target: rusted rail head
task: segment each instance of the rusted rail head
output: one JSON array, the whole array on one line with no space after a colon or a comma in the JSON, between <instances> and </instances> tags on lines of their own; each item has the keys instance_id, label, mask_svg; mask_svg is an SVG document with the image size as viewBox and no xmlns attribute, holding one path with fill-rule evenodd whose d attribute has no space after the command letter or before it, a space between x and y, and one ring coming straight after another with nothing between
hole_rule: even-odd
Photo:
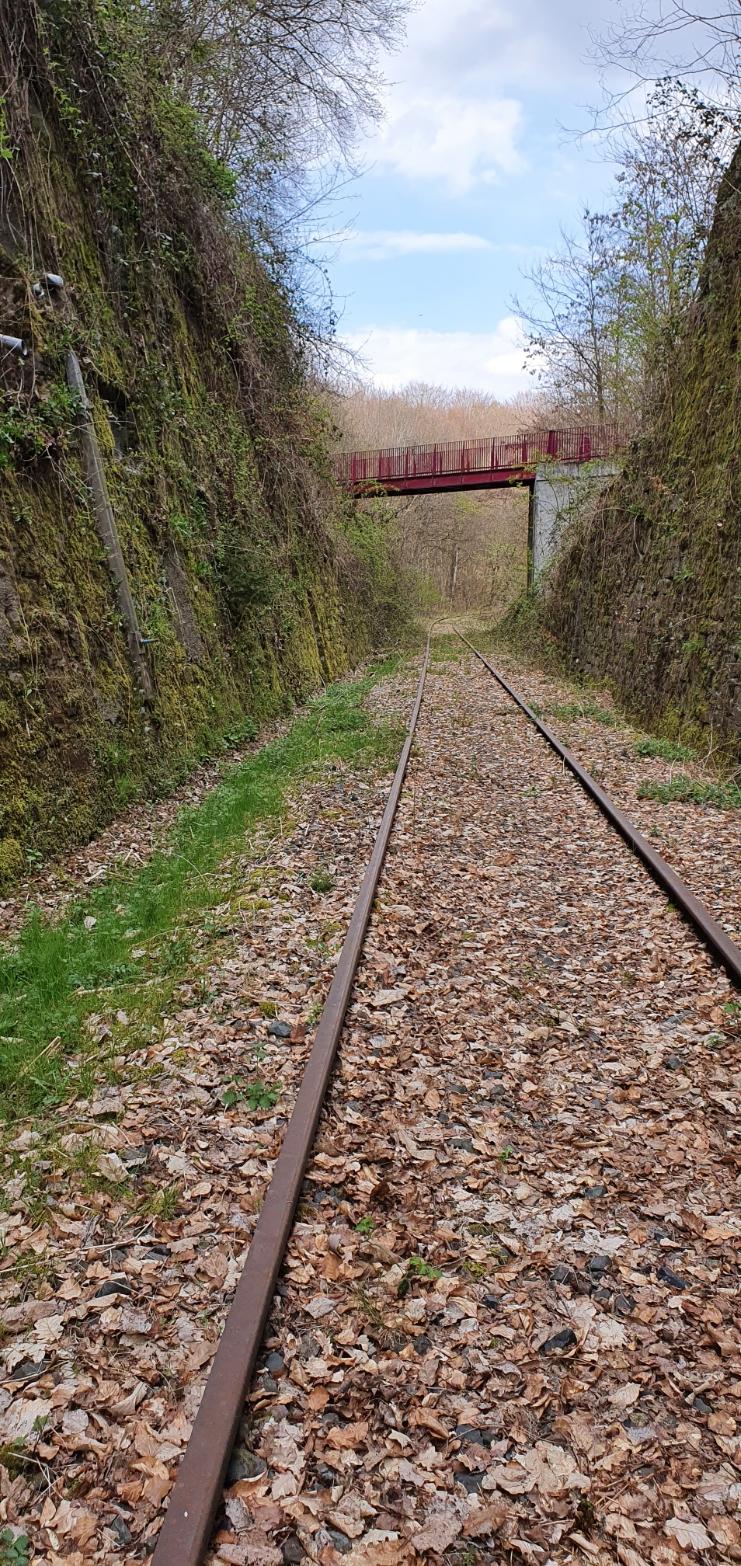
<instances>
[{"instance_id":1,"label":"rusted rail head","mask_svg":"<svg viewBox=\"0 0 741 1566\"><path fill-rule=\"evenodd\" d=\"M615 805L606 793L573 755L541 720L503 676L473 644L456 627L456 633L529 719L595 802L611 824L646 867L650 874L692 925L711 953L724 968L735 985L741 989L741 950L712 916L709 911L632 823L629 817Z\"/></svg>"},{"instance_id":2,"label":"rusted rail head","mask_svg":"<svg viewBox=\"0 0 741 1566\"><path fill-rule=\"evenodd\" d=\"M430 650L428 639L409 727L389 796L290 1120L248 1252L246 1263L214 1358L186 1451L182 1460L153 1557L153 1566L200 1566L209 1543L213 1522L222 1494L224 1478L251 1381L338 1048L342 1027L403 785L423 697Z\"/></svg>"}]
</instances>

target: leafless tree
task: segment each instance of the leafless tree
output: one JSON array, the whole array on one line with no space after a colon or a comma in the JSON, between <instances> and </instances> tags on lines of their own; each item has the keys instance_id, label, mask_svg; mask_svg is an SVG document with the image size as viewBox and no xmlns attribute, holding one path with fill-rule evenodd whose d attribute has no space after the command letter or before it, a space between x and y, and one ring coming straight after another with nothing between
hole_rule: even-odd
<instances>
[{"instance_id":1,"label":"leafless tree","mask_svg":"<svg viewBox=\"0 0 741 1566\"><path fill-rule=\"evenodd\" d=\"M626 427L644 418L683 325L686 311L696 291L719 185L739 135L733 109L708 105L697 89L671 79L658 83L649 95L642 124L625 126L611 139L610 150L619 166L614 204L607 213L585 213L580 236L565 236L561 250L525 274L530 287L529 299L516 307L528 330L531 365L565 417L617 421Z\"/></svg>"},{"instance_id":2,"label":"leafless tree","mask_svg":"<svg viewBox=\"0 0 741 1566\"><path fill-rule=\"evenodd\" d=\"M615 67L627 73L632 84L652 84L668 76L693 81L705 100L724 107L741 104L741 0L660 0L656 8L642 6L624 11L621 20L594 38L595 55L611 72ZM624 95L620 92L610 92L607 100L612 107Z\"/></svg>"},{"instance_id":3,"label":"leafless tree","mask_svg":"<svg viewBox=\"0 0 741 1566\"><path fill-rule=\"evenodd\" d=\"M627 302L615 216L585 212L580 237L564 234L562 248L523 274L530 287L530 303L513 302L529 333L528 356L533 369L565 417L602 423L614 420L623 422L628 412L631 363L631 343L628 329Z\"/></svg>"},{"instance_id":4,"label":"leafless tree","mask_svg":"<svg viewBox=\"0 0 741 1566\"><path fill-rule=\"evenodd\" d=\"M380 114L379 55L397 41L410 0L154 0L151 12L153 38L169 83L198 113L207 130L212 151L240 174L251 176L253 185L279 174L288 179L295 171L348 159L360 128Z\"/></svg>"}]
</instances>

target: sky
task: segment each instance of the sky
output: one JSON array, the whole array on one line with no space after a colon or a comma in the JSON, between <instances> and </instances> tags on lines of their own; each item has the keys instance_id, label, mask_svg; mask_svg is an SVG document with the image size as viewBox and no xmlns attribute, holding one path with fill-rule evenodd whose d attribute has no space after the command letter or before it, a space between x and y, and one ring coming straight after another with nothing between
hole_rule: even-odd
<instances>
[{"instance_id":1,"label":"sky","mask_svg":"<svg viewBox=\"0 0 741 1566\"><path fill-rule=\"evenodd\" d=\"M583 207L597 207L608 198L613 174L594 141L570 133L590 124L589 106L599 102L600 91L587 28L598 29L618 20L620 0L418 0L402 49L382 62L387 81L384 123L359 147L362 171L346 200L348 218L328 264L340 318L338 334L360 356L362 377L388 388L414 380L481 389L505 398L534 384L524 366L522 333L512 307L513 294L527 292L521 270L558 245L560 229L576 227Z\"/></svg>"}]
</instances>

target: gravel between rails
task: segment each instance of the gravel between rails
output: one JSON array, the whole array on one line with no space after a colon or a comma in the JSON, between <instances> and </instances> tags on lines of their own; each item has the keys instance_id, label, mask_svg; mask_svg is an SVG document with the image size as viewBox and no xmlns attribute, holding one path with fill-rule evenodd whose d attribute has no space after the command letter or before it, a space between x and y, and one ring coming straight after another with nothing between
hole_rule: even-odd
<instances>
[{"instance_id":1,"label":"gravel between rails","mask_svg":"<svg viewBox=\"0 0 741 1566\"><path fill-rule=\"evenodd\" d=\"M538 704L547 723L622 808L737 942L741 941L741 811L674 801L668 804L637 796L641 783L665 783L680 774L703 782L718 780L702 761L669 761L636 755L635 743L644 736L615 709L610 692L581 689L560 678L537 669L500 650L487 654L530 704ZM614 717L612 727L584 715L575 718L553 715L553 708L581 704L597 706ZM481 668L480 678L489 678ZM475 631L469 638L476 644Z\"/></svg>"},{"instance_id":2,"label":"gravel between rails","mask_svg":"<svg viewBox=\"0 0 741 1566\"><path fill-rule=\"evenodd\" d=\"M627 1566L738 1559L735 1397L738 1391L733 1246L739 1235L729 1154L735 1132L733 994L724 976L525 720L504 714L500 691L467 660L432 667L418 737L418 756L403 798L327 1109L225 1504L211 1561L279 1563L307 1558L321 1563L621 1561Z\"/></svg>"}]
</instances>

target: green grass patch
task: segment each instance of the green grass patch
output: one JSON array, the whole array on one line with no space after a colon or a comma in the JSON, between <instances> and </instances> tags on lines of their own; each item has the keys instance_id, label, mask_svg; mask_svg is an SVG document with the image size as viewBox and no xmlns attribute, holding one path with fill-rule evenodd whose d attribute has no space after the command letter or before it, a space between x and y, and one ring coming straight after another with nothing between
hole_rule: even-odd
<instances>
[{"instance_id":1,"label":"green grass patch","mask_svg":"<svg viewBox=\"0 0 741 1566\"><path fill-rule=\"evenodd\" d=\"M205 910L224 903L236 892L234 858L243 852L246 838L257 825L282 815L294 786L320 776L328 764L341 763L351 769L394 765L402 738L398 725L375 722L363 705L371 686L397 668L396 658L377 664L365 679L333 685L313 701L286 733L237 765L200 804L179 814L167 845L137 872L117 872L97 890L71 904L56 923L32 911L13 945L0 948L0 1116L9 1119L92 1087L109 1058L150 1042L178 983L192 971L194 947L203 930Z\"/></svg>"},{"instance_id":2,"label":"green grass patch","mask_svg":"<svg viewBox=\"0 0 741 1566\"><path fill-rule=\"evenodd\" d=\"M696 780L684 775L679 775L665 783L648 781L640 785L637 798L651 799L664 803L678 802L709 806L725 810L741 809L741 789L738 785Z\"/></svg>"},{"instance_id":3,"label":"green grass patch","mask_svg":"<svg viewBox=\"0 0 741 1566\"><path fill-rule=\"evenodd\" d=\"M430 648L430 658L432 663L459 662L468 654L468 650L458 636L453 633L437 634L433 631Z\"/></svg>"},{"instance_id":4,"label":"green grass patch","mask_svg":"<svg viewBox=\"0 0 741 1566\"><path fill-rule=\"evenodd\" d=\"M598 703L585 699L555 706L551 708L552 715L558 719L573 721L583 719L594 721L606 727L616 727L619 721L617 715L610 709L602 707Z\"/></svg>"},{"instance_id":5,"label":"green grass patch","mask_svg":"<svg viewBox=\"0 0 741 1566\"><path fill-rule=\"evenodd\" d=\"M309 885L313 891L320 895L333 889L335 883L333 875L327 870L321 868L312 874L309 880Z\"/></svg>"},{"instance_id":6,"label":"green grass patch","mask_svg":"<svg viewBox=\"0 0 741 1566\"><path fill-rule=\"evenodd\" d=\"M696 753L688 746L666 739L655 737L647 737L638 741L635 745L635 753L642 758L657 758L669 761L692 761L696 759Z\"/></svg>"}]
</instances>

